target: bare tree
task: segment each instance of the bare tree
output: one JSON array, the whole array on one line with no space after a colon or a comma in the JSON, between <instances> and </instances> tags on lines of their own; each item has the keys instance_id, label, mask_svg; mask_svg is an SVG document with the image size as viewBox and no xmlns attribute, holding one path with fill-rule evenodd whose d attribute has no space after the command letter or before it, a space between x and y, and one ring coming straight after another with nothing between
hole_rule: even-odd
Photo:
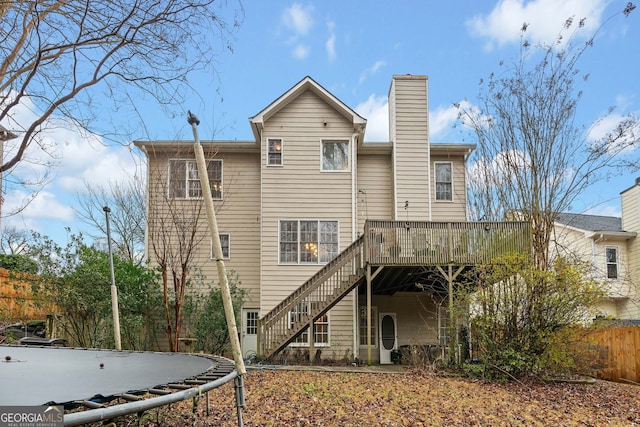
<instances>
[{"instance_id":1,"label":"bare tree","mask_svg":"<svg viewBox=\"0 0 640 427\"><path fill-rule=\"evenodd\" d=\"M144 261L144 243L146 214L145 209L145 198L146 182L141 178L134 176L127 182L110 182L108 186L85 184L86 192L78 196L78 203L76 210L79 219L94 229L87 234L96 240L103 240L107 237L106 228L106 220L103 208L108 205L111 210L110 217L111 233L116 252L122 257L131 261L138 266Z\"/></svg>"},{"instance_id":2,"label":"bare tree","mask_svg":"<svg viewBox=\"0 0 640 427\"><path fill-rule=\"evenodd\" d=\"M533 246L537 267L547 269L550 265L549 244L554 221L558 213L569 209L576 197L586 191L592 184L615 174L628 173L640 167L638 144L640 136L640 121L633 114L617 119L615 126L606 130L603 136L597 136L609 120L616 118L613 110L588 127L580 127L576 122L577 109L582 93L578 85L588 80L588 74L582 74L578 68L579 61L593 44L595 36L581 44L570 36L565 44L563 37L567 33L583 26L584 20L578 22L568 19L555 44L532 47L527 39L526 24L522 28L520 57L511 64L500 64L503 69L481 82L480 105L476 108L459 107L461 120L472 129L478 140L475 163L472 167L472 177L470 195L472 214L476 219L502 219L515 212L521 215L520 219L530 221L533 228ZM636 7L630 2L624 10L608 19L605 24L619 13L627 16Z\"/></svg>"},{"instance_id":3,"label":"bare tree","mask_svg":"<svg viewBox=\"0 0 640 427\"><path fill-rule=\"evenodd\" d=\"M207 219L192 147L190 143L182 151L172 152L171 157L162 152L148 153L148 216L147 220L148 234L148 248L152 262L156 263L159 267L161 275L166 331L171 351L178 351L182 326L185 296L190 285L190 277L201 267L201 263L210 258L211 243L207 228ZM222 199L222 165L214 160L215 152L209 151L206 155L212 194ZM220 209L224 202L220 200L215 209Z\"/></svg>"},{"instance_id":4,"label":"bare tree","mask_svg":"<svg viewBox=\"0 0 640 427\"><path fill-rule=\"evenodd\" d=\"M222 15L216 0L140 0L133 2L106 0L30 0L1 2L0 10L0 121L18 136L5 150L5 156L0 167L0 174L10 172L24 160L28 148L41 154L33 157L40 163L36 169L43 175L28 182L16 182L15 186L42 183L56 155L51 142L42 136L52 127L70 127L97 132L103 138L117 139L110 133L127 134L125 123L98 129L98 122L107 123L109 114L124 108L136 110L135 99L153 99L158 105L182 111L182 98L188 94L188 78L195 70L214 71L213 62L220 47L227 48L242 12L239 2L236 10ZM19 112L25 109L29 110L28 118Z\"/></svg>"},{"instance_id":5,"label":"bare tree","mask_svg":"<svg viewBox=\"0 0 640 427\"><path fill-rule=\"evenodd\" d=\"M0 244L1 252L8 255L27 254L31 245L34 243L34 237L29 231L11 226L5 226L0 236Z\"/></svg>"}]
</instances>

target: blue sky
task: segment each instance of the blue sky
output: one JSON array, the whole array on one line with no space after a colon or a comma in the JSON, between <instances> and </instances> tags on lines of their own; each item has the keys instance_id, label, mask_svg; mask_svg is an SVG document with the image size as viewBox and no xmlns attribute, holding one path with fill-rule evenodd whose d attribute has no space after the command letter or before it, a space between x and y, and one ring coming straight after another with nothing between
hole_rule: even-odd
<instances>
[{"instance_id":1,"label":"blue sky","mask_svg":"<svg viewBox=\"0 0 640 427\"><path fill-rule=\"evenodd\" d=\"M607 18L625 7L627 0L525 0L479 1L475 0L378 2L372 1L244 1L244 21L231 41L232 52L220 43L216 75L194 75L191 83L195 91L183 111L189 109L200 117L200 139L250 140L253 136L247 120L304 77L308 75L368 120L365 141L387 141L387 96L392 74L420 74L429 76L429 105L432 142L476 143L469 134L455 125L456 113L451 104L464 101L472 105L477 98L480 80L498 69L499 61L516 59L522 23L529 23L528 36L533 43L554 41L567 17L586 18L585 34L590 34ZM3 224L35 230L61 241L66 240L66 226L75 232L85 229L73 212L78 195L84 188L83 182L102 184L140 173L140 160L127 143L103 145L100 136L89 136L60 129L50 136L59 156L59 166L52 171L51 182L37 194L21 215L3 220ZM640 10L627 17L617 15L599 31L594 46L583 59L578 68L591 73L579 109L578 124L587 126L614 105L618 114L640 113ZM148 100L139 99L136 106L141 117L122 116L122 120L141 130L131 139L192 139L191 129L184 116L165 113ZM635 176L631 171L625 176L600 183L573 203L573 212L620 216L619 193L634 184ZM11 192L5 195L5 206L14 206L28 194ZM20 168L13 173L33 173Z\"/></svg>"}]
</instances>

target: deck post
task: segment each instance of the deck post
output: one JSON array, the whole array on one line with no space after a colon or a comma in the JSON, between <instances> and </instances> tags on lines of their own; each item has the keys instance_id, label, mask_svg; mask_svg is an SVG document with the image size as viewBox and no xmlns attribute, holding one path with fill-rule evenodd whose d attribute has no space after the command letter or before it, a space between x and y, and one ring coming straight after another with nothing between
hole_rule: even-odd
<instances>
[{"instance_id":1,"label":"deck post","mask_svg":"<svg viewBox=\"0 0 640 427\"><path fill-rule=\"evenodd\" d=\"M309 362L312 364L315 360L315 337L314 324L315 322L312 316L310 323L309 324Z\"/></svg>"},{"instance_id":2,"label":"deck post","mask_svg":"<svg viewBox=\"0 0 640 427\"><path fill-rule=\"evenodd\" d=\"M367 261L366 272L366 281L367 286L366 295L367 299L366 316L367 342L367 364L370 365L372 364L372 360L371 325L371 305L372 301L371 292L371 265Z\"/></svg>"},{"instance_id":3,"label":"deck post","mask_svg":"<svg viewBox=\"0 0 640 427\"><path fill-rule=\"evenodd\" d=\"M455 361L455 349L457 346L457 334L454 333L456 329L454 324L455 322L454 304L453 291L453 275L452 270L453 266L449 263L447 276L448 284L449 310L450 324L449 328L450 340L450 361Z\"/></svg>"},{"instance_id":4,"label":"deck post","mask_svg":"<svg viewBox=\"0 0 640 427\"><path fill-rule=\"evenodd\" d=\"M262 348L262 337L263 335L261 318L259 317L258 316L257 323L257 347L257 355L261 357L265 354Z\"/></svg>"}]
</instances>

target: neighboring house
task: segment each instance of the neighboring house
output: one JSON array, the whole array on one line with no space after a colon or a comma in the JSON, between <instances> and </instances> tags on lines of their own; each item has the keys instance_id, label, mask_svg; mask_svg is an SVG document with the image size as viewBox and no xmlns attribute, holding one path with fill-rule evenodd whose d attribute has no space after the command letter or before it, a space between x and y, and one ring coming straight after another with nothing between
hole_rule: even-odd
<instances>
[{"instance_id":1,"label":"neighboring house","mask_svg":"<svg viewBox=\"0 0 640 427\"><path fill-rule=\"evenodd\" d=\"M598 315L623 320L640 320L640 249L637 236L640 231L640 179L637 179L635 185L621 193L622 203L622 218L603 216L563 213L556 219L553 238L557 252L564 255L573 256L590 263L593 269L592 277L605 285L606 298L598 306Z\"/></svg>"},{"instance_id":2,"label":"neighboring house","mask_svg":"<svg viewBox=\"0 0 640 427\"><path fill-rule=\"evenodd\" d=\"M475 145L429 143L427 76L402 75L393 77L389 91L390 141L363 143L367 120L307 76L249 120L255 139L248 141L200 141L209 159L209 174L227 270L236 271L243 286L249 293L241 312L241 343L245 356L255 351L267 357L284 349L309 351L309 357L361 359L390 363L392 350L404 345L438 345L448 343L449 297L455 280L477 262L486 262L489 255L505 250L529 250L529 224L519 223L467 223L465 162ZM148 228L159 227L163 203L200 204L200 185L193 153L193 141L136 141L148 159ZM209 242L198 249L198 263L207 277L216 278L216 267Z\"/></svg>"}]
</instances>

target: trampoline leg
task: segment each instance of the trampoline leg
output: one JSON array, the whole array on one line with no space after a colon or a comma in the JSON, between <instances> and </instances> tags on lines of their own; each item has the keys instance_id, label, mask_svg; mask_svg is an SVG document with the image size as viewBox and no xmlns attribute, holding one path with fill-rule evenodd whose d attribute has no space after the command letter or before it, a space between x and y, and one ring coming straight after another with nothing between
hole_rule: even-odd
<instances>
[{"instance_id":1,"label":"trampoline leg","mask_svg":"<svg viewBox=\"0 0 640 427\"><path fill-rule=\"evenodd\" d=\"M235 377L235 390L237 411L238 421L238 426L241 427L243 426L242 409L245 405L244 391L243 376L239 375Z\"/></svg>"},{"instance_id":2,"label":"trampoline leg","mask_svg":"<svg viewBox=\"0 0 640 427\"><path fill-rule=\"evenodd\" d=\"M210 402L209 391L207 391L206 394L206 413L208 417L210 414Z\"/></svg>"}]
</instances>

